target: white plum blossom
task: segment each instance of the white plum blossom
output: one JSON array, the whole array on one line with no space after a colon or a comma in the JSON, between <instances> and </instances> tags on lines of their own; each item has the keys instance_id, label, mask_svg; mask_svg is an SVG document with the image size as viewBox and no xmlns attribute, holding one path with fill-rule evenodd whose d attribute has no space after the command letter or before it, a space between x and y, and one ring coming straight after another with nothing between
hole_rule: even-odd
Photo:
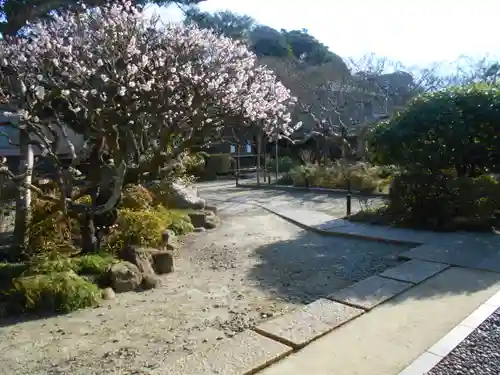
<instances>
[{"instance_id":1,"label":"white plum blossom","mask_svg":"<svg viewBox=\"0 0 500 375\"><path fill-rule=\"evenodd\" d=\"M258 64L256 56L241 43L216 35L210 31L178 24L160 25L154 20L148 19L129 3L84 10L80 13L63 13L46 22L31 24L28 37L0 40L0 88L3 100L18 106L25 99L23 106L28 113L27 118L38 117L39 121L50 122L53 115L64 118L75 131L82 134L104 136L116 153L119 148L121 154L113 156L118 159L131 152L127 147L144 148L148 153L152 149L164 149L173 138L182 140L178 148L186 147L196 135L208 136L236 118L241 126L257 126L267 133L288 135L291 131L290 109L295 102L288 89L279 82L273 72ZM51 106L55 97L66 99L68 106ZM60 113L51 114L42 110L48 105ZM20 86L28 88L25 96L17 90Z\"/></svg>"}]
</instances>

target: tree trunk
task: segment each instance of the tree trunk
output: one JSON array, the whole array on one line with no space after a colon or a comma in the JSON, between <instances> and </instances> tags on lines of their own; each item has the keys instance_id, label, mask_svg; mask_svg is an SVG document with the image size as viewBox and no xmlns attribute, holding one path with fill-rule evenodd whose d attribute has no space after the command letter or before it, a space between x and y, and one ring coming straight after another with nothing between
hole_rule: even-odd
<instances>
[{"instance_id":1,"label":"tree trunk","mask_svg":"<svg viewBox=\"0 0 500 375\"><path fill-rule=\"evenodd\" d=\"M260 186L260 179L261 161L261 145L262 137L260 131L259 132L257 138L257 185Z\"/></svg>"},{"instance_id":2,"label":"tree trunk","mask_svg":"<svg viewBox=\"0 0 500 375\"><path fill-rule=\"evenodd\" d=\"M29 224L31 217L31 190L26 186L32 183L32 179L34 163L34 157L33 148L29 143L29 135L24 131L20 129L20 145L21 157L19 169L20 169L20 173L25 173L22 183L17 191L14 236L14 257L17 258L21 255L27 244L28 237L27 234Z\"/></svg>"}]
</instances>

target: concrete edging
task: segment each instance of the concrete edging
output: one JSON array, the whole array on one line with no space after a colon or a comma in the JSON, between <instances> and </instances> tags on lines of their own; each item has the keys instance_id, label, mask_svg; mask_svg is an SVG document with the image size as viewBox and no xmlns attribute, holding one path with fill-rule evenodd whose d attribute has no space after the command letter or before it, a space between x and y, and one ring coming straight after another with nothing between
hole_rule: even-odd
<instances>
[{"instance_id":1,"label":"concrete edging","mask_svg":"<svg viewBox=\"0 0 500 375\"><path fill-rule=\"evenodd\" d=\"M306 230L308 230L318 234L335 237L339 237L361 239L378 242L390 244L403 245L418 246L423 244L423 242L405 241L365 235L340 232L329 231L312 227L313 226L306 225L296 220L290 218L264 206L257 203L252 203L255 205L285 220Z\"/></svg>"},{"instance_id":2,"label":"concrete edging","mask_svg":"<svg viewBox=\"0 0 500 375\"><path fill-rule=\"evenodd\" d=\"M499 291L480 306L472 313L435 344L417 358L408 366L397 375L425 375L430 371L445 357L494 312L500 307L500 291Z\"/></svg>"},{"instance_id":3,"label":"concrete edging","mask_svg":"<svg viewBox=\"0 0 500 375\"><path fill-rule=\"evenodd\" d=\"M332 333L337 329L346 324L356 320L360 316L404 292L449 268L447 265L430 269L420 267L415 271L422 273L419 277L411 282L383 276L389 270L401 272L402 265L398 265L379 274L369 277L293 311L262 323L252 330L256 333L290 347L293 350L281 359L285 360L288 355L299 351L314 341L328 334ZM362 301L368 295L374 295L376 299ZM412 266L430 262L412 262Z\"/></svg>"},{"instance_id":4,"label":"concrete edging","mask_svg":"<svg viewBox=\"0 0 500 375\"><path fill-rule=\"evenodd\" d=\"M290 191L297 191L314 192L321 193L342 194L346 194L347 196L348 191L343 189L333 189L314 187L305 187L285 185L272 185L264 184L260 185L246 184L235 184L235 187L241 188L256 189L268 189ZM388 198L388 194L380 193L362 193L361 191L353 190L350 195L366 198Z\"/></svg>"}]
</instances>

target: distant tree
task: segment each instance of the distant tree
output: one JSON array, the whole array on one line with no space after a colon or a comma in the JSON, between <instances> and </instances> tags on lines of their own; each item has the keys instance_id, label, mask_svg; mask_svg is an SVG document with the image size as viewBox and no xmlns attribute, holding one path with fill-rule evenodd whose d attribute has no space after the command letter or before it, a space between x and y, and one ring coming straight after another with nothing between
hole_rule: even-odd
<instances>
[{"instance_id":1,"label":"distant tree","mask_svg":"<svg viewBox=\"0 0 500 375\"><path fill-rule=\"evenodd\" d=\"M0 32L4 35L15 35L28 23L36 21L45 18L50 18L51 15L76 8L83 5L91 7L101 6L110 3L116 2L116 0L4 0L0 2L0 13L5 20L0 23ZM175 3L188 6L200 3L205 0L132 0L132 4L139 7L151 3L161 6L163 6Z\"/></svg>"},{"instance_id":2,"label":"distant tree","mask_svg":"<svg viewBox=\"0 0 500 375\"><path fill-rule=\"evenodd\" d=\"M255 20L249 16L241 15L228 11L222 11L213 13L203 12L198 7L191 7L184 12L185 16L184 24L194 24L203 29L210 29L216 33L216 34L238 40L248 40L251 32L255 25Z\"/></svg>"}]
</instances>

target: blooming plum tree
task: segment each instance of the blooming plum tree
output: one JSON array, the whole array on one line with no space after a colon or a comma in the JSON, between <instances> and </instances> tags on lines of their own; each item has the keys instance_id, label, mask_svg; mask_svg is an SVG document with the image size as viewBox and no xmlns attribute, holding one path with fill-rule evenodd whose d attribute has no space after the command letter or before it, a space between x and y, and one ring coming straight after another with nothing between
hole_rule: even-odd
<instances>
[{"instance_id":1,"label":"blooming plum tree","mask_svg":"<svg viewBox=\"0 0 500 375\"><path fill-rule=\"evenodd\" d=\"M21 129L32 137L30 142L42 151L41 157L48 159L58 172L56 180L64 197L60 201L64 212L76 210L98 214L108 211L115 206L120 194L126 171L134 171L136 176L153 178L169 173L184 150L200 140L208 140L222 130L229 121L243 127L258 126L267 133L288 135L290 119L289 109L295 103L288 89L279 82L271 71L258 65L255 55L242 44L195 27L172 24L164 25L156 19L148 19L129 2L89 9L82 12L57 14L51 21L34 23L25 36L0 40L0 99L12 111L17 111L21 117ZM88 187L108 186L112 191L107 201L98 207L78 205L69 198L75 180L73 168L64 169L56 151L60 142L67 142L75 167L82 158L92 154L90 175L86 176ZM77 153L65 129L67 125L86 140L82 152ZM107 158L102 155L105 149Z\"/></svg>"}]
</instances>

